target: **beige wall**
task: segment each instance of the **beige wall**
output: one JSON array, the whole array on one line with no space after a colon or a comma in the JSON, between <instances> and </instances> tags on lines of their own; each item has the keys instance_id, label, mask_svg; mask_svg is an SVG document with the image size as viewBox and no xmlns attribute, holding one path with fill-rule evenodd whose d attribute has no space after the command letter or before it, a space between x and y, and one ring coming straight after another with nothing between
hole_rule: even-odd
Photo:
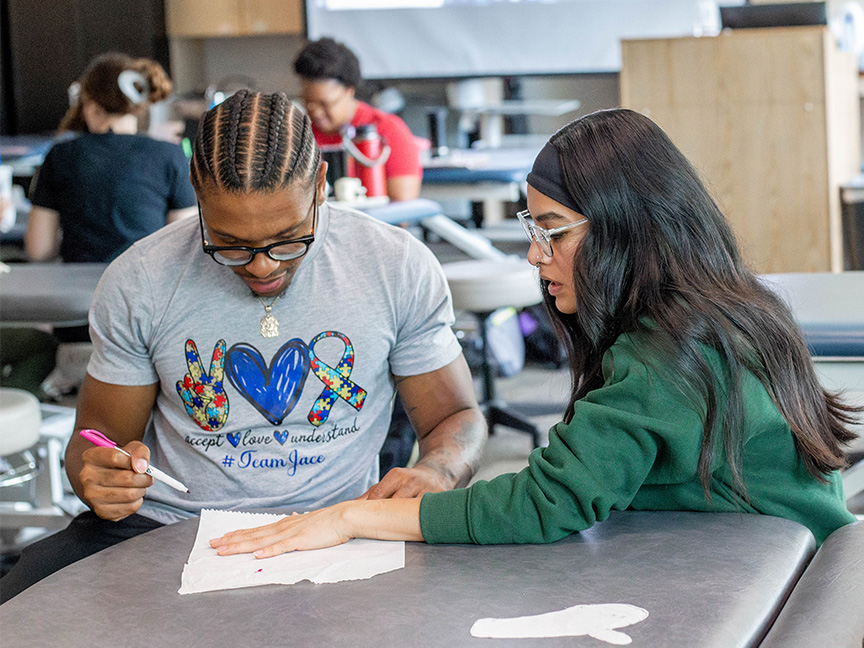
<instances>
[{"instance_id":1,"label":"beige wall","mask_svg":"<svg viewBox=\"0 0 864 648\"><path fill-rule=\"evenodd\" d=\"M302 36L273 35L242 37L195 39L171 39L171 53L172 73L179 93L184 94L199 92L231 75L245 75L255 80L257 89L267 92L281 91L291 96L299 95L299 83L293 71L293 61L305 42Z\"/></svg>"}]
</instances>

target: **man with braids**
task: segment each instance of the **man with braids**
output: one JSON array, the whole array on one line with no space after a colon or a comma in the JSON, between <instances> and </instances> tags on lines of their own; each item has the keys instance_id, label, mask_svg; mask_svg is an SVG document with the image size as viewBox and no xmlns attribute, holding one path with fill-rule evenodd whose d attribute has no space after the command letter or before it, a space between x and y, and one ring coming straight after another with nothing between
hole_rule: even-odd
<instances>
[{"instance_id":1,"label":"man with braids","mask_svg":"<svg viewBox=\"0 0 864 648\"><path fill-rule=\"evenodd\" d=\"M190 178L199 200L198 218L177 222L136 243L107 268L94 297L89 323L95 348L78 404L76 430L66 450L66 470L74 490L90 509L73 520L66 529L26 548L16 566L0 583L4 601L63 566L133 536L198 514L202 508L241 509L284 506L303 511L348 500L410 497L466 485L476 466L487 429L473 393L471 376L451 328L453 313L444 275L431 252L404 230L325 202L325 172L308 118L281 94L267 95L240 91L204 115L194 149ZM393 469L379 480L378 459L397 390L417 432L420 454L414 467ZM182 481L191 492L178 492L144 473L152 456L153 464ZM129 453L92 445L77 433L86 427L99 430Z\"/></svg>"}]
</instances>

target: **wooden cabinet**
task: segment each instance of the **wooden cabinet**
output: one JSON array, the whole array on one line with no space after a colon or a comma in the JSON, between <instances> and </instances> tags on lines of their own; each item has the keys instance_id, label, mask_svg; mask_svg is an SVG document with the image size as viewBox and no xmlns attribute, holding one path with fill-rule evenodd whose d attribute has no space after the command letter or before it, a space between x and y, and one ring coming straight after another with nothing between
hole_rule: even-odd
<instances>
[{"instance_id":1,"label":"wooden cabinet","mask_svg":"<svg viewBox=\"0 0 864 648\"><path fill-rule=\"evenodd\" d=\"M302 0L165 0L166 22L168 34L177 37L197 37L240 36L264 34L303 34L305 29L303 20Z\"/></svg>"},{"instance_id":2,"label":"wooden cabinet","mask_svg":"<svg viewBox=\"0 0 864 648\"><path fill-rule=\"evenodd\" d=\"M646 114L657 122L695 165L731 223L748 262L758 272L841 271L843 260L840 185L860 172L860 121L856 63L852 54L839 52L829 31L823 27L732 30L713 37L623 41L620 81L621 104Z\"/></svg>"}]
</instances>

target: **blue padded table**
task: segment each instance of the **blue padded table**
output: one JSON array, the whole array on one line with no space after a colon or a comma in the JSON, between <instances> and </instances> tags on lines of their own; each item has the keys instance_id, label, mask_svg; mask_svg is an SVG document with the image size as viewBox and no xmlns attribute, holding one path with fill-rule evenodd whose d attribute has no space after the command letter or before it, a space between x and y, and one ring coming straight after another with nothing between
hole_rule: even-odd
<instances>
[{"instance_id":1,"label":"blue padded table","mask_svg":"<svg viewBox=\"0 0 864 648\"><path fill-rule=\"evenodd\" d=\"M4 165L12 166L14 178L31 178L42 162L53 144L58 138L54 136L32 135L17 135L13 136L3 135L0 139L0 155Z\"/></svg>"},{"instance_id":2,"label":"blue padded table","mask_svg":"<svg viewBox=\"0 0 864 648\"><path fill-rule=\"evenodd\" d=\"M451 151L448 155L424 161L421 195L435 200L458 199L477 201L492 199L511 201L518 200L523 192L526 178L540 149L533 148L503 149L460 149Z\"/></svg>"},{"instance_id":3,"label":"blue padded table","mask_svg":"<svg viewBox=\"0 0 864 648\"><path fill-rule=\"evenodd\" d=\"M413 223L421 222L425 219L441 214L441 206L436 202L426 199L419 199L403 201L391 201L387 202L385 197L385 202L378 202L374 199L362 199L354 203L347 203L328 201L336 205L351 207L367 213L377 219L390 224Z\"/></svg>"},{"instance_id":4,"label":"blue padded table","mask_svg":"<svg viewBox=\"0 0 864 648\"><path fill-rule=\"evenodd\" d=\"M541 640L474 638L469 632L475 620L540 614L578 605L625 603L648 611L648 618L618 630L631 637L633 648L721 648L759 646L814 553L813 535L801 525L784 519L750 514L614 511L607 521L549 545L465 546L406 543L405 568L365 580L317 585L305 581L291 586L266 586L179 596L181 573L198 529L195 518L139 536L66 567L0 606L3 645L21 648L61 645L67 648L203 646L280 646L376 648L398 646L503 648L528 646L593 648L610 645L589 636L545 638Z\"/></svg>"},{"instance_id":5,"label":"blue padded table","mask_svg":"<svg viewBox=\"0 0 864 648\"><path fill-rule=\"evenodd\" d=\"M507 256L492 245L491 241L477 232L466 228L443 214L440 204L432 200L420 198L407 201L395 201L383 204L363 201L345 205L367 213L375 218L391 224L413 223L453 245L471 257L477 259L500 259ZM341 205L345 203L335 203Z\"/></svg>"},{"instance_id":6,"label":"blue padded table","mask_svg":"<svg viewBox=\"0 0 864 648\"><path fill-rule=\"evenodd\" d=\"M814 357L858 358L864 363L864 271L839 273L795 273L762 275L763 281L788 303L805 334L809 348Z\"/></svg>"}]
</instances>

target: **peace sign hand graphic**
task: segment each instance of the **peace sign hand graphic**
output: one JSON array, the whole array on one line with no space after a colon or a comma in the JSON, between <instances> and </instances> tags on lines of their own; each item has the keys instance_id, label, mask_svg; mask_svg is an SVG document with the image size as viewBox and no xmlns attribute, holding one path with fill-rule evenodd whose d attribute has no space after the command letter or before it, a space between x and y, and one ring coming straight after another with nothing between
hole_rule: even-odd
<instances>
[{"instance_id":1,"label":"peace sign hand graphic","mask_svg":"<svg viewBox=\"0 0 864 648\"><path fill-rule=\"evenodd\" d=\"M192 420L205 431L217 431L227 422L229 408L228 397L223 387L226 340L219 340L214 347L209 374L205 373L194 341L189 339L185 346L187 364L189 373L185 375L183 380L176 383L177 391L183 401L187 413Z\"/></svg>"}]
</instances>

